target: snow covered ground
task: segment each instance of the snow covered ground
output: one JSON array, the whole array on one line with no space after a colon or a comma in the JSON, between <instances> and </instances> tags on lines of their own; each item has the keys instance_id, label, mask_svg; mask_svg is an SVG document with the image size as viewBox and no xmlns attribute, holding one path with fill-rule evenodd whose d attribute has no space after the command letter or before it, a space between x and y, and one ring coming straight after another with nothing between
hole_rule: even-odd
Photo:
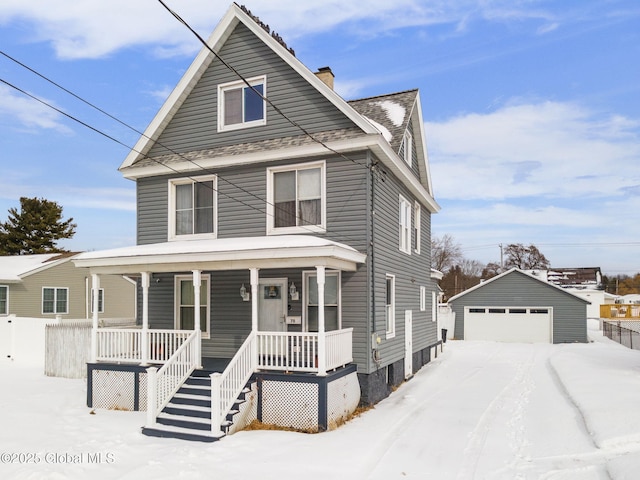
<instances>
[{"instance_id":1,"label":"snow covered ground","mask_svg":"<svg viewBox=\"0 0 640 480\"><path fill-rule=\"evenodd\" d=\"M631 351L602 337L595 321L590 326L591 344L557 345L448 341L444 353L372 410L335 431L313 435L274 431L242 432L211 444L145 437L140 432L145 413L97 410L93 415L85 405L85 381L49 378L34 369L13 364L0 366L0 382L4 385L0 399L0 479L137 479L329 479L517 479L580 480L640 478L640 351Z\"/></svg>"}]
</instances>

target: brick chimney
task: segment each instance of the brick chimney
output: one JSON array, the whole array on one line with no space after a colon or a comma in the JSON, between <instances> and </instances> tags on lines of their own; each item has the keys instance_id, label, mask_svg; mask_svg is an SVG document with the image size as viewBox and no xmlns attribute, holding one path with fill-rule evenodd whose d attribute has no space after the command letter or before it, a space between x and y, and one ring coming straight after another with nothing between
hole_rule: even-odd
<instances>
[{"instance_id":1,"label":"brick chimney","mask_svg":"<svg viewBox=\"0 0 640 480\"><path fill-rule=\"evenodd\" d=\"M333 90L334 88L334 80L335 76L332 71L330 67L326 66L328 67L323 67L319 68L315 74L319 79Z\"/></svg>"}]
</instances>

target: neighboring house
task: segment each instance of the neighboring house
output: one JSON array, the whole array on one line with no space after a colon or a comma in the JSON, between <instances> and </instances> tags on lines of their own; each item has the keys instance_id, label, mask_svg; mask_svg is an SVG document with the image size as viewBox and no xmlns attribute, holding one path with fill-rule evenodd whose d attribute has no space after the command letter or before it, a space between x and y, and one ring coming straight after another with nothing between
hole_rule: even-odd
<instances>
[{"instance_id":1,"label":"neighboring house","mask_svg":"<svg viewBox=\"0 0 640 480\"><path fill-rule=\"evenodd\" d=\"M548 270L532 270L527 272L539 278L566 290L590 302L587 308L587 318L598 318L601 316L600 309L601 305L608 305L614 303L616 296L606 293L602 281L602 275L599 267L570 267L566 268L552 268Z\"/></svg>"},{"instance_id":2,"label":"neighboring house","mask_svg":"<svg viewBox=\"0 0 640 480\"><path fill-rule=\"evenodd\" d=\"M450 298L449 303L455 315L456 323L455 330L457 338L468 340L484 340L531 343L541 342L550 343L587 342L587 306L589 302L571 292L521 270L514 268Z\"/></svg>"},{"instance_id":3,"label":"neighboring house","mask_svg":"<svg viewBox=\"0 0 640 480\"><path fill-rule=\"evenodd\" d=\"M0 256L0 316L13 315L17 317L40 318L84 319L92 317L91 277L87 268L77 269L72 262L76 254L70 253L53 253L49 254L6 256ZM99 314L106 318L135 318L135 302L136 292L135 281L119 276L108 275L103 278L99 291Z\"/></svg>"},{"instance_id":4,"label":"neighboring house","mask_svg":"<svg viewBox=\"0 0 640 480\"><path fill-rule=\"evenodd\" d=\"M431 273L430 218L439 208L433 197L427 159L420 98L417 90L346 102L332 89L333 73L326 67L314 74L260 21L234 3L207 42L226 64L204 47L119 170L137 184L137 245L129 248L85 253L76 260L76 265L90 268L97 281L104 274L132 274L141 276L140 306L142 353L120 351L116 357L100 350L111 332L99 328L95 335L95 363L88 366L95 376L118 367L124 376L126 367L106 366L127 357L131 363L165 363L157 375L162 376L173 360L160 359L153 335L158 330L173 332L174 344L159 349L173 354L176 345L188 345L195 351L191 367L227 365L220 379L222 391L242 391L248 378L258 378L258 418L265 422L297 426L312 404L310 428L324 429L359 403L374 404L431 359L438 344L436 317L437 284ZM146 433L168 435L166 412L159 413L179 384L149 409ZM220 436L221 421L231 404L217 401L218 390L213 386L213 420L204 436ZM153 373L132 364L128 380L151 375L148 385L160 384ZM89 403L101 405L96 385L89 377ZM149 398L143 394L130 405L141 409L148 398L156 402L152 389ZM246 362L233 387L227 385L242 360ZM302 392L312 385L314 402Z\"/></svg>"}]
</instances>

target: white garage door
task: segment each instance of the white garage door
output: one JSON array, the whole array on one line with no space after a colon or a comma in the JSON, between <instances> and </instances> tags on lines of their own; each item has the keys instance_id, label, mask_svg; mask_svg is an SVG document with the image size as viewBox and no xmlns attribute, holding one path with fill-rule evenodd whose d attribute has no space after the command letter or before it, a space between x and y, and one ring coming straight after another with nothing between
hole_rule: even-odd
<instances>
[{"instance_id":1,"label":"white garage door","mask_svg":"<svg viewBox=\"0 0 640 480\"><path fill-rule=\"evenodd\" d=\"M551 307L465 307L464 322L464 340L485 340L505 342L538 343L552 343L552 322L553 316Z\"/></svg>"}]
</instances>

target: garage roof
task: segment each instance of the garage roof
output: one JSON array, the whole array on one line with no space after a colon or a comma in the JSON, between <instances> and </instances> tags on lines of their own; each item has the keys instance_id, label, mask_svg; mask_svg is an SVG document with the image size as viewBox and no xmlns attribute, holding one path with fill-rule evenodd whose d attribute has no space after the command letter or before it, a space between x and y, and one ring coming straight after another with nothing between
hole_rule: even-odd
<instances>
[{"instance_id":1,"label":"garage roof","mask_svg":"<svg viewBox=\"0 0 640 480\"><path fill-rule=\"evenodd\" d=\"M550 288L552 288L565 294L580 300L586 304L591 304L591 302L560 287L547 282L515 267L507 271L488 280L482 282L477 285L462 292L449 299L449 302L455 301L471 292L481 288L499 279L512 274L519 274L536 281Z\"/></svg>"}]
</instances>

